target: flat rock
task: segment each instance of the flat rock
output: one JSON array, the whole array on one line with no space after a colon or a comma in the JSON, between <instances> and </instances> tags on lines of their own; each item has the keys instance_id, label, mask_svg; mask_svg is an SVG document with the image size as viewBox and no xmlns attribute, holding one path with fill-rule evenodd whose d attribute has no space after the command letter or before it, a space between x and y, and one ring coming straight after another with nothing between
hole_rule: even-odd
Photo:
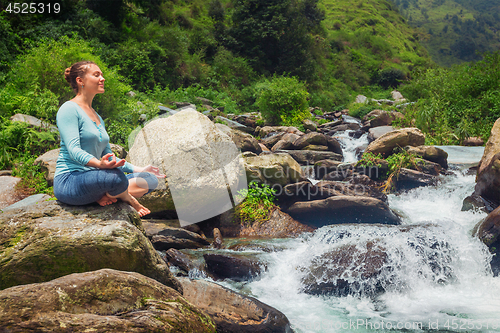
<instances>
[{"instance_id":1,"label":"flat rock","mask_svg":"<svg viewBox=\"0 0 500 333\"><path fill-rule=\"evenodd\" d=\"M391 154L394 148L398 147L402 148L406 146L419 146L424 145L425 137L423 133L417 128L405 128L397 130L384 134L377 139L369 144L367 148L365 149L365 153L370 152L374 154L381 154L385 157Z\"/></svg>"}]
</instances>

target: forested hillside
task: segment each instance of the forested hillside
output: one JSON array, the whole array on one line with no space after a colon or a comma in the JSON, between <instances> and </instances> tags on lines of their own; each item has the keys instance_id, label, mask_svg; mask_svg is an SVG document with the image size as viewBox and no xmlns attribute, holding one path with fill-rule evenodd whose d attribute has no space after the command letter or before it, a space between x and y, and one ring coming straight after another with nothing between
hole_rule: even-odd
<instances>
[{"instance_id":1,"label":"forested hillside","mask_svg":"<svg viewBox=\"0 0 500 333\"><path fill-rule=\"evenodd\" d=\"M488 137L492 122L500 115L499 80L499 55L491 55L476 65L465 64L452 70L441 69L431 60L421 42L431 43L426 36L410 27L393 2L382 0L157 0L153 1L135 0L65 0L57 3L41 2L39 7L23 6L0 0L0 117L0 169L32 164L23 162L58 142L46 138L52 134L42 134L7 120L15 113L30 114L53 124L59 106L74 95L63 77L64 69L79 60L93 60L101 67L106 79L106 93L95 98L93 106L103 117L112 142L126 144L129 133L137 126L141 115L150 119L159 113L159 103L174 108L173 102L192 102L204 110L198 97L210 99L215 107L227 114L269 110L264 108L281 103L271 118L288 125L302 126L307 107L321 107L324 112L349 108L352 114L361 116L376 108L392 108L388 105L354 104L355 96L360 93L372 98L389 98L391 90L397 87L412 101L418 102L408 111L404 123L424 129L429 143L458 143L469 135ZM494 25L495 7L486 2L463 2L463 13L450 12L452 23L448 29L482 29L498 40ZM489 9L488 23L474 25L466 8ZM419 4L414 0L413 5L398 3L414 22L417 18L411 6ZM452 0L440 0L436 8L443 8ZM302 100L295 104L289 94L296 93ZM22 155L28 148L29 156Z\"/></svg>"},{"instance_id":2,"label":"forested hillside","mask_svg":"<svg viewBox=\"0 0 500 333\"><path fill-rule=\"evenodd\" d=\"M410 25L417 28L426 35L422 40L422 44L426 47L433 60L439 64L445 66L482 59L482 54L487 51L500 50L500 0L392 0L397 6L402 14L407 18Z\"/></svg>"}]
</instances>

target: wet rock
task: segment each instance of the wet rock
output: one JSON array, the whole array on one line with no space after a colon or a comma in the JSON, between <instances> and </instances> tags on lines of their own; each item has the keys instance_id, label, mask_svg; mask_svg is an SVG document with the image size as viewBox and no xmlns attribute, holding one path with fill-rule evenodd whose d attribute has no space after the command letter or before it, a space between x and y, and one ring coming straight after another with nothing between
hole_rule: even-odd
<instances>
[{"instance_id":1,"label":"wet rock","mask_svg":"<svg viewBox=\"0 0 500 333\"><path fill-rule=\"evenodd\" d=\"M322 131L330 131L331 129L332 128L343 124L343 120L341 119L339 120L337 120L322 124L317 127Z\"/></svg>"},{"instance_id":2,"label":"wet rock","mask_svg":"<svg viewBox=\"0 0 500 333\"><path fill-rule=\"evenodd\" d=\"M395 186L396 191L409 190L417 187L426 186L430 186L437 185L438 181L438 177L414 170L403 168L402 167L400 173L395 177L393 177L393 181Z\"/></svg>"},{"instance_id":3,"label":"wet rock","mask_svg":"<svg viewBox=\"0 0 500 333\"><path fill-rule=\"evenodd\" d=\"M316 295L324 295L345 296L349 295L364 296L374 296L384 291L382 285L391 281L380 281L380 276L382 271L387 264L387 254L384 248L372 242L367 242L363 244L353 245L346 245L334 250L315 257L309 266L300 269L306 273L302 279L303 289L305 293Z\"/></svg>"},{"instance_id":4,"label":"wet rock","mask_svg":"<svg viewBox=\"0 0 500 333\"><path fill-rule=\"evenodd\" d=\"M327 144L329 151L341 155L343 155L342 146L341 148L340 142L336 139L330 136L326 136Z\"/></svg>"},{"instance_id":5,"label":"wet rock","mask_svg":"<svg viewBox=\"0 0 500 333\"><path fill-rule=\"evenodd\" d=\"M238 149L242 152L250 151L258 155L262 152L262 148L260 146L258 142L252 135L236 129L232 129L224 124L216 123L215 126L224 133L228 135L232 140Z\"/></svg>"},{"instance_id":6,"label":"wet rock","mask_svg":"<svg viewBox=\"0 0 500 333\"><path fill-rule=\"evenodd\" d=\"M179 278L184 290L184 297L210 316L215 323L217 332L234 333L251 333L266 332L287 333L292 332L289 321L283 313L263 303L252 297L245 296L226 288L211 282L200 280L193 280L185 278Z\"/></svg>"},{"instance_id":7,"label":"wet rock","mask_svg":"<svg viewBox=\"0 0 500 333\"><path fill-rule=\"evenodd\" d=\"M214 120L219 121L234 130L237 130L245 133L252 134L254 133L254 129L251 127L246 126L240 123L221 116L216 116Z\"/></svg>"},{"instance_id":8,"label":"wet rock","mask_svg":"<svg viewBox=\"0 0 500 333\"><path fill-rule=\"evenodd\" d=\"M222 235L219 229L218 228L214 228L213 233L213 239L212 246L217 249L221 249L223 246L223 242Z\"/></svg>"},{"instance_id":9,"label":"wet rock","mask_svg":"<svg viewBox=\"0 0 500 333\"><path fill-rule=\"evenodd\" d=\"M121 202L103 207L98 205L78 206L65 205L56 201L47 201L30 206L12 210L0 214L0 265L0 289L23 284L43 282L69 274L108 268L126 271L137 272L150 277L166 285L180 290L180 286L170 273L168 268L141 230L141 221L136 211L127 204Z\"/></svg>"},{"instance_id":10,"label":"wet rock","mask_svg":"<svg viewBox=\"0 0 500 333\"><path fill-rule=\"evenodd\" d=\"M343 157L342 155L334 153L330 151L326 152L322 151L304 150L280 150L275 153L284 153L288 154L296 161L301 165L314 165L317 161L328 159L336 161L341 161Z\"/></svg>"},{"instance_id":11,"label":"wet rock","mask_svg":"<svg viewBox=\"0 0 500 333\"><path fill-rule=\"evenodd\" d=\"M492 212L497 206L497 204L486 199L475 193L473 193L473 194L467 197L463 200L463 203L461 211L466 211L474 209L478 209L488 213Z\"/></svg>"},{"instance_id":12,"label":"wet rock","mask_svg":"<svg viewBox=\"0 0 500 333\"><path fill-rule=\"evenodd\" d=\"M168 262L170 266L173 266L177 267L182 270L185 274L189 273L189 271L196 267L192 261L187 255L177 249L171 248L165 252L166 259Z\"/></svg>"},{"instance_id":13,"label":"wet rock","mask_svg":"<svg viewBox=\"0 0 500 333\"><path fill-rule=\"evenodd\" d=\"M244 155L245 168L248 182L254 180L271 185L284 185L302 180L303 178L303 173L300 166L289 154L285 153L277 152L278 153L255 156L256 155Z\"/></svg>"},{"instance_id":14,"label":"wet rock","mask_svg":"<svg viewBox=\"0 0 500 333\"><path fill-rule=\"evenodd\" d=\"M59 155L60 149L53 149L43 154L36 159L34 163L35 165L39 165L49 186L53 186L53 182L55 173L57 160Z\"/></svg>"},{"instance_id":15,"label":"wet rock","mask_svg":"<svg viewBox=\"0 0 500 333\"><path fill-rule=\"evenodd\" d=\"M483 243L487 245L490 251L493 255L491 265L494 275L497 276L500 272L500 211L500 207L498 207L489 214L484 221L480 224L477 232L477 236Z\"/></svg>"},{"instance_id":16,"label":"wet rock","mask_svg":"<svg viewBox=\"0 0 500 333\"><path fill-rule=\"evenodd\" d=\"M200 248L211 244L206 240L206 239L195 233L181 228L177 228L167 227L151 237L151 242L155 249L162 251L167 250L170 248L181 249L189 248L190 249Z\"/></svg>"},{"instance_id":17,"label":"wet rock","mask_svg":"<svg viewBox=\"0 0 500 333\"><path fill-rule=\"evenodd\" d=\"M270 149L280 141L282 137L287 133L284 132L271 132L266 136L262 138L261 143L267 147L269 149Z\"/></svg>"},{"instance_id":18,"label":"wet rock","mask_svg":"<svg viewBox=\"0 0 500 333\"><path fill-rule=\"evenodd\" d=\"M18 201L22 198L21 194L16 190L16 186L21 180L21 178L9 176L0 176L0 210L11 205Z\"/></svg>"},{"instance_id":19,"label":"wet rock","mask_svg":"<svg viewBox=\"0 0 500 333\"><path fill-rule=\"evenodd\" d=\"M231 279L237 281L246 281L256 277L262 272L262 267L258 260L248 258L247 256L237 255L205 254L203 256L205 260L207 272L216 279Z\"/></svg>"},{"instance_id":20,"label":"wet rock","mask_svg":"<svg viewBox=\"0 0 500 333\"><path fill-rule=\"evenodd\" d=\"M426 160L437 163L447 170L448 166L447 160L448 154L443 149L433 146L428 146L422 145L414 147L408 146L404 148L408 152L416 155Z\"/></svg>"},{"instance_id":21,"label":"wet rock","mask_svg":"<svg viewBox=\"0 0 500 333\"><path fill-rule=\"evenodd\" d=\"M327 133L329 136L337 134L339 132L343 132L348 130L352 130L355 131L360 129L360 125L356 123L346 123L348 124L344 124L333 127L330 127L328 132Z\"/></svg>"},{"instance_id":22,"label":"wet rock","mask_svg":"<svg viewBox=\"0 0 500 333\"><path fill-rule=\"evenodd\" d=\"M196 306L188 302L179 292L152 279L137 273L119 271L111 269L102 269L96 271L69 275L47 282L13 287L0 291L0 321L5 332L172 332L214 332L214 324L209 316Z\"/></svg>"},{"instance_id":23,"label":"wet rock","mask_svg":"<svg viewBox=\"0 0 500 333\"><path fill-rule=\"evenodd\" d=\"M326 225L346 223L364 223L399 224L400 220L382 200L364 196L334 196L326 199L303 202L296 202L287 211L291 216L300 222L318 228Z\"/></svg>"}]
</instances>

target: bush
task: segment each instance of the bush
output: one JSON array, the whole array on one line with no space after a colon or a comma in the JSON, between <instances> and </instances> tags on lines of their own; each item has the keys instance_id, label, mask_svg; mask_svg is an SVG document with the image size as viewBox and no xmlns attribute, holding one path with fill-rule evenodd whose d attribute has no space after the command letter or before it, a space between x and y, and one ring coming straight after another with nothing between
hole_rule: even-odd
<instances>
[{"instance_id":1,"label":"bush","mask_svg":"<svg viewBox=\"0 0 500 333\"><path fill-rule=\"evenodd\" d=\"M59 105L73 97L74 93L64 77L64 70L75 62L82 60L94 61L103 72L106 80L106 93L96 96L93 106L103 118L107 118L118 110L122 110L128 106L125 93L131 90L129 86L123 83L123 78L110 68L94 54L94 50L88 43L77 38L62 37L59 41L46 40L19 58L7 77L7 85L0 94L1 95L9 94L13 99L20 99L31 98L35 95L44 95L53 100L58 99ZM10 108L6 108L3 112L4 116L12 115L16 106L12 104ZM38 108L39 112L34 112L36 117L42 118L47 114L46 110ZM55 121L55 112L50 112L51 121Z\"/></svg>"},{"instance_id":2,"label":"bush","mask_svg":"<svg viewBox=\"0 0 500 333\"><path fill-rule=\"evenodd\" d=\"M256 222L260 224L268 220L271 212L274 207L275 194L275 190L264 184L259 185L258 183L252 182L248 185L248 190L239 190L239 196L246 198L241 204L236 207L236 211L241 221L247 224L252 224Z\"/></svg>"},{"instance_id":3,"label":"bush","mask_svg":"<svg viewBox=\"0 0 500 333\"><path fill-rule=\"evenodd\" d=\"M296 77L286 77L274 75L269 84L263 83L257 91L258 97L256 103L265 121L271 124L278 125L293 126L297 126L301 125L303 120L310 117L307 98L309 94L306 89L304 83L300 82Z\"/></svg>"},{"instance_id":4,"label":"bush","mask_svg":"<svg viewBox=\"0 0 500 333\"><path fill-rule=\"evenodd\" d=\"M395 68L390 67L392 68L387 68L380 71L378 82L379 85L386 89L390 87L396 88L400 85L402 81L406 79L406 75L405 74L402 70Z\"/></svg>"}]
</instances>

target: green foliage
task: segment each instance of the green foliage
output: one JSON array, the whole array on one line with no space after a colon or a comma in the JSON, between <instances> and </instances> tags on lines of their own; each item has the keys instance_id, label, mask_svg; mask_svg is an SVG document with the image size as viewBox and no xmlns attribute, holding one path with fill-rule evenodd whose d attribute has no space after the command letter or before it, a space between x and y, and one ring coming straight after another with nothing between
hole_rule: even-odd
<instances>
[{"instance_id":1,"label":"green foliage","mask_svg":"<svg viewBox=\"0 0 500 333\"><path fill-rule=\"evenodd\" d=\"M352 103L348 105L349 113L350 115L357 118L362 118L370 112L376 109L380 109L380 106L373 102L368 102L370 103Z\"/></svg>"},{"instance_id":2,"label":"green foliage","mask_svg":"<svg viewBox=\"0 0 500 333\"><path fill-rule=\"evenodd\" d=\"M405 74L402 70L395 68L390 67L392 68L387 68L380 71L378 82L379 85L386 89L390 87L395 88L399 86L406 78Z\"/></svg>"},{"instance_id":3,"label":"green foliage","mask_svg":"<svg viewBox=\"0 0 500 333\"><path fill-rule=\"evenodd\" d=\"M258 93L258 97L256 103L261 112L262 116L266 122L277 125L296 126L301 125L303 120L310 117L307 98L309 94L306 89L304 84L295 77L284 77L275 75L270 82L263 83Z\"/></svg>"},{"instance_id":4,"label":"green foliage","mask_svg":"<svg viewBox=\"0 0 500 333\"><path fill-rule=\"evenodd\" d=\"M32 155L28 153L24 153L14 160L14 165L12 175L15 177L19 177L22 179L16 187L22 192L29 195L33 194L42 193L53 195L53 188L49 187L44 174L41 170L40 166L34 164L37 157Z\"/></svg>"},{"instance_id":5,"label":"green foliage","mask_svg":"<svg viewBox=\"0 0 500 333\"><path fill-rule=\"evenodd\" d=\"M489 132L494 123L500 116L500 53L496 52L492 54L485 54L483 60L473 64L465 64L448 69L430 69L421 73L410 83L400 89L405 96L412 100L419 100L413 108L406 112L405 118L415 119L415 125L424 131L427 135L428 143L441 144L459 144L466 136L481 136L486 142L489 136Z\"/></svg>"},{"instance_id":6,"label":"green foliage","mask_svg":"<svg viewBox=\"0 0 500 333\"><path fill-rule=\"evenodd\" d=\"M58 98L59 104L74 97L74 93L64 78L64 70L75 62L82 60L90 60L96 62L103 72L106 80L106 94L98 95L94 100L93 106L104 119L117 110L127 108L127 102L124 95L132 88L121 82L122 78L113 70L109 68L94 54L95 50L86 42L76 38L63 37L58 41L46 40L19 58L7 77L7 83L0 95L9 95L15 99L10 108L6 108L3 112L4 116L12 114L16 107L16 100L30 99L35 96L39 96L43 100L50 99L47 103L53 107L54 96ZM41 114L34 112L37 117L43 117L48 114L52 117L48 120L54 121L55 114L52 107L50 111L39 109Z\"/></svg>"},{"instance_id":7,"label":"green foliage","mask_svg":"<svg viewBox=\"0 0 500 333\"><path fill-rule=\"evenodd\" d=\"M240 197L245 198L243 202L236 207L236 212L242 222L250 225L256 222L256 223L261 224L269 219L270 214L274 208L275 190L264 184L260 184L252 181L248 186L248 190L241 190L238 192Z\"/></svg>"},{"instance_id":8,"label":"green foliage","mask_svg":"<svg viewBox=\"0 0 500 333\"><path fill-rule=\"evenodd\" d=\"M357 162L356 166L365 167L372 167L376 166L380 168L382 166L381 165L379 160L383 159L382 155L380 154L374 154L370 152L367 152L362 155L361 159Z\"/></svg>"},{"instance_id":9,"label":"green foliage","mask_svg":"<svg viewBox=\"0 0 500 333\"><path fill-rule=\"evenodd\" d=\"M394 186L393 178L395 177L397 178L402 168L417 169L418 171L418 162L419 158L414 154L401 149L398 150L400 151L391 155L386 159L388 163L388 176L383 187L384 192L392 190Z\"/></svg>"}]
</instances>

